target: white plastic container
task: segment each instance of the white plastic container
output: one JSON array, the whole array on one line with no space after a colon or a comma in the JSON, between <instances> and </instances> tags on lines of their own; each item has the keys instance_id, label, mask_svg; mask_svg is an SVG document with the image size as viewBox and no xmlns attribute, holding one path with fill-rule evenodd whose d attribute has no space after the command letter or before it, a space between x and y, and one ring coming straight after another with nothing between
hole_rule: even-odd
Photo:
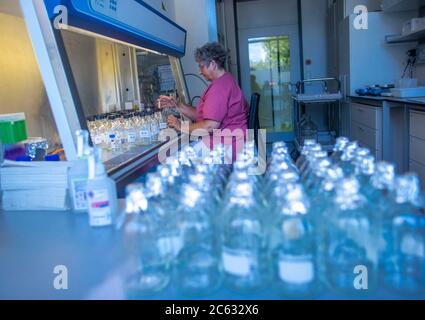
<instances>
[{"instance_id":1,"label":"white plastic container","mask_svg":"<svg viewBox=\"0 0 425 320\"><path fill-rule=\"evenodd\" d=\"M91 149L88 159L89 175L89 179L87 185L88 209L90 226L95 227L102 227L109 226L114 224L118 207L116 187L114 180L108 177L104 166L102 162L101 149L94 148L96 149Z\"/></svg>"},{"instance_id":2,"label":"white plastic container","mask_svg":"<svg viewBox=\"0 0 425 320\"><path fill-rule=\"evenodd\" d=\"M392 92L394 97L403 98L404 98L425 97L425 87L417 87L413 88L397 88L391 89L391 93Z\"/></svg>"},{"instance_id":3,"label":"white plastic container","mask_svg":"<svg viewBox=\"0 0 425 320\"><path fill-rule=\"evenodd\" d=\"M423 30L425 29L425 18L414 18L408 21L403 25L402 32L403 35L408 35L408 34Z\"/></svg>"}]
</instances>

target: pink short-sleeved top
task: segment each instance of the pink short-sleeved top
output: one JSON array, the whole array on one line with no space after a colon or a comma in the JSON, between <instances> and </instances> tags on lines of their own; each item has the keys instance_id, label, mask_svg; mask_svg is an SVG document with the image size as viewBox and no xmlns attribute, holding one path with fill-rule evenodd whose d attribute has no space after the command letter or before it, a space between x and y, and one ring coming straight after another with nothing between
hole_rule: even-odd
<instances>
[{"instance_id":1,"label":"pink short-sleeved top","mask_svg":"<svg viewBox=\"0 0 425 320\"><path fill-rule=\"evenodd\" d=\"M230 73L226 72L224 75L212 82L203 95L200 102L197 107L197 121L210 120L220 122L220 129L231 129L229 130L241 129L245 132L248 127L248 120L249 106L238 84Z\"/></svg>"}]
</instances>

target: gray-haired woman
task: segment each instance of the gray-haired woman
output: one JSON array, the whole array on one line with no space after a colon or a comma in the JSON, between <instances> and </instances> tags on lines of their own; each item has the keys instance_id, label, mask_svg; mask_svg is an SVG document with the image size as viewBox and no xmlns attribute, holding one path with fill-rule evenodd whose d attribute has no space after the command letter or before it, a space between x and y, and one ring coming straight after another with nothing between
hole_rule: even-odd
<instances>
[{"instance_id":1,"label":"gray-haired woman","mask_svg":"<svg viewBox=\"0 0 425 320\"><path fill-rule=\"evenodd\" d=\"M167 107L175 108L193 122L189 124L189 134L198 129L203 129L211 133L216 129L224 130L233 132L237 131L237 134L232 135L233 155L234 160L236 153L240 151L240 147L243 143L237 143L237 140L245 139L246 135L249 109L249 106L238 84L230 73L225 70L225 64L228 53L219 43L208 43L195 51L195 60L199 65L200 73L205 79L211 83L202 96L200 101L196 108L192 106L177 102L174 98L166 96L160 96L158 103L162 108ZM180 120L173 116L169 116L167 125L181 131L181 124ZM240 136L240 132L243 132L243 137Z\"/></svg>"}]
</instances>

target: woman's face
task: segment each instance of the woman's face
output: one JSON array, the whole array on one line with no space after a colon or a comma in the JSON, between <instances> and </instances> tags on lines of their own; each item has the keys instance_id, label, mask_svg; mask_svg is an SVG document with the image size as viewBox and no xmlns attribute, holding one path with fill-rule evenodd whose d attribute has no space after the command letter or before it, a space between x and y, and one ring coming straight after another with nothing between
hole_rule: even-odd
<instances>
[{"instance_id":1,"label":"woman's face","mask_svg":"<svg viewBox=\"0 0 425 320\"><path fill-rule=\"evenodd\" d=\"M209 61L211 62L200 62L199 65L200 73L207 81L211 81L213 80L213 76L216 69L216 63L213 61Z\"/></svg>"}]
</instances>

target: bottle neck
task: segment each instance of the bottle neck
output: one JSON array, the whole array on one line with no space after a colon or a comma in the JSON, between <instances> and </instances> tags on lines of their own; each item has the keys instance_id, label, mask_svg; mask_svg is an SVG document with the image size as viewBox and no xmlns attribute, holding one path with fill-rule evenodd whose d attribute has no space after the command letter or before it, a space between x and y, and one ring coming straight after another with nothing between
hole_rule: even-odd
<instances>
[{"instance_id":1,"label":"bottle neck","mask_svg":"<svg viewBox=\"0 0 425 320\"><path fill-rule=\"evenodd\" d=\"M201 206L202 202L202 196L200 191L195 188L191 186L187 186L183 188L183 193L184 195L182 201L182 207L187 210L192 210Z\"/></svg>"},{"instance_id":2,"label":"bottle neck","mask_svg":"<svg viewBox=\"0 0 425 320\"><path fill-rule=\"evenodd\" d=\"M348 210L354 210L359 208L364 205L364 200L363 196L359 192L359 185L358 181L354 178L350 178L342 181L341 186L337 190L335 201L336 205L343 211Z\"/></svg>"},{"instance_id":3,"label":"bottle neck","mask_svg":"<svg viewBox=\"0 0 425 320\"><path fill-rule=\"evenodd\" d=\"M309 208L310 208L310 204L302 186L298 184L288 185L286 195L282 197L283 201L280 213L285 216L289 216L304 215L308 214Z\"/></svg>"},{"instance_id":4,"label":"bottle neck","mask_svg":"<svg viewBox=\"0 0 425 320\"><path fill-rule=\"evenodd\" d=\"M393 190L394 186L394 182L395 176L394 169L391 167L386 167L378 166L377 170L374 173L371 178L371 182L372 186L376 189L383 190Z\"/></svg>"},{"instance_id":5,"label":"bottle neck","mask_svg":"<svg viewBox=\"0 0 425 320\"><path fill-rule=\"evenodd\" d=\"M93 180L94 179L104 177L106 176L106 171L104 166L103 163L99 163L95 158L94 155L90 155L88 159L89 179Z\"/></svg>"}]
</instances>

